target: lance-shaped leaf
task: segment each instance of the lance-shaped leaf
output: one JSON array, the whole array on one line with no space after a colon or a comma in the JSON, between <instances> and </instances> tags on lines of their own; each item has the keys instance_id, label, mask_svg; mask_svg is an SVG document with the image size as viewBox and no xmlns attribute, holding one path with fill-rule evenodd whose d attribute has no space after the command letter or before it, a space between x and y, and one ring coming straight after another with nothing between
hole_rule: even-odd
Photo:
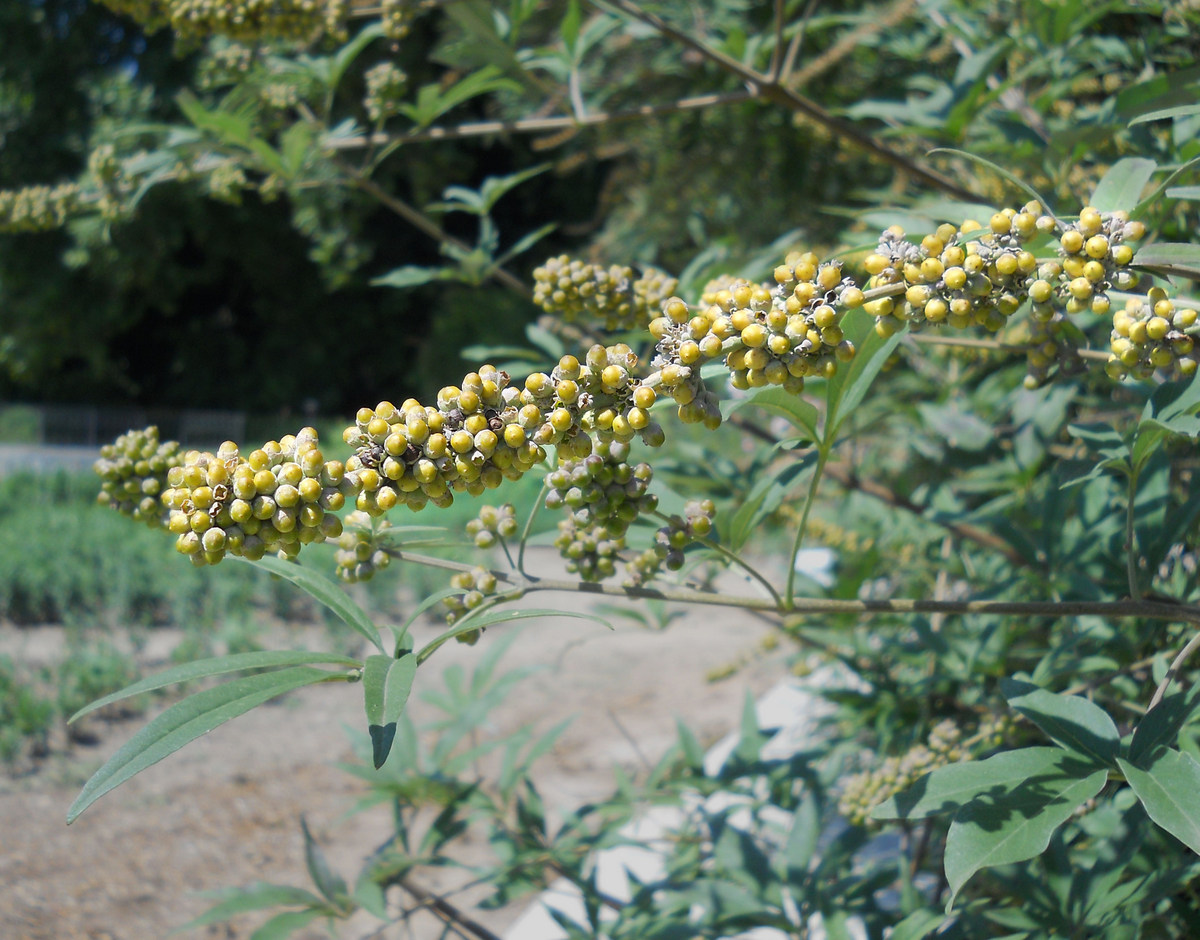
<instances>
[{"instance_id":1,"label":"lance-shaped leaf","mask_svg":"<svg viewBox=\"0 0 1200 940\"><path fill-rule=\"evenodd\" d=\"M500 610L489 608L476 608L483 613L472 612L460 619L453 627L425 645L415 654L417 664L423 663L441 646L457 636L497 624L523 619L542 617L566 617L589 620L613 628L602 618L588 614L552 609L542 609Z\"/></svg>"},{"instance_id":2,"label":"lance-shaped leaf","mask_svg":"<svg viewBox=\"0 0 1200 940\"><path fill-rule=\"evenodd\" d=\"M180 933L228 920L243 913L283 906L301 907L320 910L326 906L321 898L309 891L296 887L259 882L246 887L219 892L217 896L225 899L193 920L175 929L172 933Z\"/></svg>"},{"instance_id":3,"label":"lance-shaped leaf","mask_svg":"<svg viewBox=\"0 0 1200 940\"><path fill-rule=\"evenodd\" d=\"M1194 688L1185 693L1181 692L1167 696L1141 719L1134 731L1129 750L1129 761L1139 767L1146 766L1145 759L1151 757L1158 748L1174 746L1180 731L1200 705L1200 689Z\"/></svg>"},{"instance_id":4,"label":"lance-shaped leaf","mask_svg":"<svg viewBox=\"0 0 1200 940\"><path fill-rule=\"evenodd\" d=\"M1141 193L1158 167L1153 160L1142 158L1124 158L1117 161L1106 173L1096 186L1089 204L1102 212L1132 211L1138 204Z\"/></svg>"},{"instance_id":5,"label":"lance-shaped leaf","mask_svg":"<svg viewBox=\"0 0 1200 940\"><path fill-rule=\"evenodd\" d=\"M1190 755L1169 748L1158 752L1153 762L1144 769L1124 760L1117 761L1131 787L1152 820L1195 852L1200 854L1200 800L1196 799L1200 791L1200 764Z\"/></svg>"},{"instance_id":6,"label":"lance-shaped leaf","mask_svg":"<svg viewBox=\"0 0 1200 940\"><path fill-rule=\"evenodd\" d=\"M258 668L315 664L328 664L359 668L362 664L359 660L334 654L299 651L255 651L199 660L162 671L92 702L68 718L70 722L112 703L140 694L183 682Z\"/></svg>"},{"instance_id":7,"label":"lance-shaped leaf","mask_svg":"<svg viewBox=\"0 0 1200 940\"><path fill-rule=\"evenodd\" d=\"M261 567L295 584L332 612L350 627L370 641L381 653L385 651L378 631L369 617L337 584L327 577L293 562L284 561L274 556L267 556L258 561L248 563Z\"/></svg>"},{"instance_id":8,"label":"lance-shaped leaf","mask_svg":"<svg viewBox=\"0 0 1200 940\"><path fill-rule=\"evenodd\" d=\"M417 658L409 652L398 658L380 655L368 657L363 672L363 683L365 706L369 727L374 767L378 769L384 764L390 752L396 733L398 721L403 712L409 696L417 669Z\"/></svg>"},{"instance_id":9,"label":"lance-shaped leaf","mask_svg":"<svg viewBox=\"0 0 1200 940\"><path fill-rule=\"evenodd\" d=\"M863 399L875 379L900 340L900 333L884 339L874 330L875 318L860 307L847 313L842 322L843 334L855 343L857 349L853 359L847 364L840 364L833 377L828 381L826 391L826 413L824 438L827 445L835 441L841 425Z\"/></svg>"},{"instance_id":10,"label":"lance-shaped leaf","mask_svg":"<svg viewBox=\"0 0 1200 940\"><path fill-rule=\"evenodd\" d=\"M744 407L754 406L775 415L782 416L794 425L807 432L812 438L816 438L819 415L816 408L810 403L796 395L787 392L780 388L762 388L745 398L727 400L721 403L722 416L726 419Z\"/></svg>"},{"instance_id":11,"label":"lance-shaped leaf","mask_svg":"<svg viewBox=\"0 0 1200 940\"><path fill-rule=\"evenodd\" d=\"M330 868L321 849L313 837L305 819L301 818L301 822L305 848L306 865L315 885L324 897L336 907L343 908L348 900L348 888L346 882Z\"/></svg>"},{"instance_id":12,"label":"lance-shaped leaf","mask_svg":"<svg viewBox=\"0 0 1200 940\"><path fill-rule=\"evenodd\" d=\"M1136 251L1132 267L1145 270L1166 277L1182 277L1194 280L1200 280L1200 246L1188 243L1171 243L1163 242L1149 245Z\"/></svg>"},{"instance_id":13,"label":"lance-shaped leaf","mask_svg":"<svg viewBox=\"0 0 1200 940\"><path fill-rule=\"evenodd\" d=\"M89 779L68 811L67 822L71 823L90 805L109 791L198 737L272 698L301 687L343 677L325 670L298 666L235 680L195 694L173 705L140 730Z\"/></svg>"},{"instance_id":14,"label":"lance-shaped leaf","mask_svg":"<svg viewBox=\"0 0 1200 940\"><path fill-rule=\"evenodd\" d=\"M962 807L951 824L947 837L944 859L946 877L951 892L947 907L949 911L959 890L975 873L984 868L1024 861L1040 854L1047 848L1053 832L1069 818L1082 803L1098 794L1107 780L1107 772L1100 769L1081 779L1075 776L1039 776L1026 781L1002 796L976 799Z\"/></svg>"}]
</instances>

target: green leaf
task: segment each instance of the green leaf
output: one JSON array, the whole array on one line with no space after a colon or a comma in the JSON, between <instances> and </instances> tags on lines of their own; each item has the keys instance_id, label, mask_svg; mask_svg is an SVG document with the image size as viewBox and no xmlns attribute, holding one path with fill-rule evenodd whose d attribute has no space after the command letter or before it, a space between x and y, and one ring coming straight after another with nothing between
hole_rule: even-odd
<instances>
[{"instance_id":1,"label":"green leaf","mask_svg":"<svg viewBox=\"0 0 1200 940\"><path fill-rule=\"evenodd\" d=\"M1119 760L1120 769L1149 816L1159 826L1189 847L1194 852L1200 852L1200 764L1190 755L1171 749L1159 751L1151 766L1144 769L1124 760Z\"/></svg>"},{"instance_id":2,"label":"green leaf","mask_svg":"<svg viewBox=\"0 0 1200 940\"><path fill-rule=\"evenodd\" d=\"M259 928L251 935L250 940L283 940L292 936L297 931L321 917L329 916L330 912L323 909L311 909L307 910L281 913L268 921Z\"/></svg>"},{"instance_id":3,"label":"green leaf","mask_svg":"<svg viewBox=\"0 0 1200 940\"><path fill-rule=\"evenodd\" d=\"M890 940L922 940L932 934L946 922L946 914L926 908L914 912L895 925L890 935Z\"/></svg>"},{"instance_id":4,"label":"green leaf","mask_svg":"<svg viewBox=\"0 0 1200 940\"><path fill-rule=\"evenodd\" d=\"M370 281L371 286L382 286L402 289L417 286L439 280L456 280L456 270L440 267L433 267L406 265L395 269Z\"/></svg>"},{"instance_id":5,"label":"green leaf","mask_svg":"<svg viewBox=\"0 0 1200 940\"><path fill-rule=\"evenodd\" d=\"M1187 200L1200 200L1200 186L1182 186L1168 188L1165 193L1167 197L1176 199Z\"/></svg>"},{"instance_id":6,"label":"green leaf","mask_svg":"<svg viewBox=\"0 0 1200 940\"><path fill-rule=\"evenodd\" d=\"M173 934L228 920L239 914L279 906L323 907L322 899L307 890L294 887L259 882L246 887L219 892L225 899L190 922L172 930Z\"/></svg>"},{"instance_id":7,"label":"green leaf","mask_svg":"<svg viewBox=\"0 0 1200 940\"><path fill-rule=\"evenodd\" d=\"M1148 271L1166 277L1181 277L1193 280L1200 280L1200 244L1158 242L1144 247L1136 252L1132 267Z\"/></svg>"},{"instance_id":8,"label":"green leaf","mask_svg":"<svg viewBox=\"0 0 1200 940\"><path fill-rule=\"evenodd\" d=\"M322 851L312 836L306 821L302 816L301 823L305 847L306 865L315 885L325 898L336 907L340 907L344 904L348 894L348 887L345 881L330 869Z\"/></svg>"},{"instance_id":9,"label":"green leaf","mask_svg":"<svg viewBox=\"0 0 1200 940\"><path fill-rule=\"evenodd\" d=\"M1134 731L1129 750L1129 761L1137 766L1145 766L1145 760L1161 747L1171 747L1176 741L1180 730L1191 718L1200 702L1200 687L1194 687L1187 692L1178 692L1164 698L1141 719Z\"/></svg>"},{"instance_id":10,"label":"green leaf","mask_svg":"<svg viewBox=\"0 0 1200 940\"><path fill-rule=\"evenodd\" d=\"M492 625L523 619L542 617L565 617L589 620L608 626L604 619L593 615L562 610L546 609L499 610L488 608L478 608L484 612L476 616L468 614L455 624L453 628L443 633L427 644L416 654L416 660L418 665L424 662L441 646L456 636Z\"/></svg>"},{"instance_id":11,"label":"green leaf","mask_svg":"<svg viewBox=\"0 0 1200 940\"><path fill-rule=\"evenodd\" d=\"M798 884L807 872L815 855L821 831L821 818L820 809L812 789L808 787L794 813L783 853L786 870L783 874L783 880L790 884Z\"/></svg>"},{"instance_id":12,"label":"green leaf","mask_svg":"<svg viewBox=\"0 0 1200 940\"><path fill-rule=\"evenodd\" d=\"M297 563L284 561L274 556L269 555L258 561L245 563L259 566L295 584L332 612L345 623L373 644L381 653L385 651L378 631L367 614L331 579Z\"/></svg>"},{"instance_id":13,"label":"green leaf","mask_svg":"<svg viewBox=\"0 0 1200 940\"><path fill-rule=\"evenodd\" d=\"M945 765L921 777L909 789L882 802L872 810L871 817L878 820L899 819L914 820L956 811L973 800L984 795L998 796L1029 779L1038 777L1079 775L1080 771L1092 769L1091 765L1084 764L1061 748L1038 746L1004 752L980 761L969 761Z\"/></svg>"},{"instance_id":14,"label":"green leaf","mask_svg":"<svg viewBox=\"0 0 1200 940\"><path fill-rule=\"evenodd\" d=\"M582 14L580 5L577 0L569 0L566 13L560 28L560 33L567 50L573 57L582 22Z\"/></svg>"},{"instance_id":15,"label":"green leaf","mask_svg":"<svg viewBox=\"0 0 1200 940\"><path fill-rule=\"evenodd\" d=\"M334 91L340 83L346 70L363 50L372 42L384 36L385 32L382 23L372 23L364 28L332 56L331 66L329 70L329 86L326 91Z\"/></svg>"},{"instance_id":16,"label":"green leaf","mask_svg":"<svg viewBox=\"0 0 1200 940\"><path fill-rule=\"evenodd\" d=\"M362 665L359 660L334 654L299 651L257 651L204 659L165 670L93 702L78 711L68 719L69 723L102 707L133 696L182 682L219 675L259 668L322 663L358 667Z\"/></svg>"},{"instance_id":17,"label":"green leaf","mask_svg":"<svg viewBox=\"0 0 1200 940\"><path fill-rule=\"evenodd\" d=\"M730 522L730 546L733 551L739 550L749 539L763 519L781 505L791 486L799 475L815 463L817 455L815 449L810 449L800 459L783 463L771 470L762 472Z\"/></svg>"},{"instance_id":18,"label":"green leaf","mask_svg":"<svg viewBox=\"0 0 1200 940\"><path fill-rule=\"evenodd\" d=\"M1141 114L1129 121L1131 127L1142 123L1159 120L1200 115L1200 104L1190 104L1153 111ZM1101 208L1097 204L1096 208Z\"/></svg>"},{"instance_id":19,"label":"green leaf","mask_svg":"<svg viewBox=\"0 0 1200 940\"><path fill-rule=\"evenodd\" d=\"M827 446L835 441L841 425L863 399L874 380L901 339L899 332L884 340L875 330L875 318L860 307L847 313L842 322L843 332L856 344L856 354L848 364L841 364L827 384L824 442Z\"/></svg>"},{"instance_id":20,"label":"green leaf","mask_svg":"<svg viewBox=\"0 0 1200 940\"><path fill-rule=\"evenodd\" d=\"M1112 165L1097 185L1088 204L1102 212L1131 211L1138 205L1141 193L1157 169L1155 161L1143 158L1122 158Z\"/></svg>"},{"instance_id":21,"label":"green leaf","mask_svg":"<svg viewBox=\"0 0 1200 940\"><path fill-rule=\"evenodd\" d=\"M89 779L67 812L67 823L71 823L90 805L109 791L198 737L264 702L301 687L342 677L324 670L299 666L234 680L219 686L199 692L173 705L141 729Z\"/></svg>"},{"instance_id":22,"label":"green leaf","mask_svg":"<svg viewBox=\"0 0 1200 940\"><path fill-rule=\"evenodd\" d=\"M378 770L387 759L397 730L397 723L404 710L415 677L417 665L415 656L406 654L397 659L382 655L373 655L367 659L363 672L363 683L365 706L369 727L374 767Z\"/></svg>"},{"instance_id":23,"label":"green leaf","mask_svg":"<svg viewBox=\"0 0 1200 940\"><path fill-rule=\"evenodd\" d=\"M762 388L747 397L722 401L721 405L722 417L726 419L744 407L753 406L786 419L809 434L812 438L816 439L819 416L816 407L799 396L787 392L780 388Z\"/></svg>"},{"instance_id":24,"label":"green leaf","mask_svg":"<svg viewBox=\"0 0 1200 940\"><path fill-rule=\"evenodd\" d=\"M1072 751L1110 766L1114 763L1120 743L1120 734L1111 718L1104 710L1081 696L1054 694L1029 683L1008 679L1001 682L1002 691L1011 706L1036 724L1053 740Z\"/></svg>"},{"instance_id":25,"label":"green leaf","mask_svg":"<svg viewBox=\"0 0 1200 940\"><path fill-rule=\"evenodd\" d=\"M1030 779L997 798L978 798L962 807L951 824L947 837L944 858L945 871L950 892L946 910L950 910L960 889L975 873L984 868L1019 862L1035 857L1046 849L1055 830L1069 818L1080 805L1100 792L1107 780L1107 771L1098 770L1083 778L1072 776L1042 776Z\"/></svg>"},{"instance_id":26,"label":"green leaf","mask_svg":"<svg viewBox=\"0 0 1200 940\"><path fill-rule=\"evenodd\" d=\"M950 148L936 148L929 153L951 153L988 168L1015 186L1032 199L1038 201L1047 213L1053 214L1050 208L1050 203L1029 185L1006 169L993 162L974 154Z\"/></svg>"}]
</instances>

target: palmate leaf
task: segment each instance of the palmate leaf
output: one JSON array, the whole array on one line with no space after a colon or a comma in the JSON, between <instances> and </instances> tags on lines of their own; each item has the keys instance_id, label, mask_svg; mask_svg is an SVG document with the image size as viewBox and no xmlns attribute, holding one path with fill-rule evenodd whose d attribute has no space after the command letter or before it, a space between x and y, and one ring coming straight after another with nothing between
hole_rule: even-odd
<instances>
[{"instance_id":1,"label":"palmate leaf","mask_svg":"<svg viewBox=\"0 0 1200 940\"><path fill-rule=\"evenodd\" d=\"M344 681L344 675L314 668L297 666L232 681L197 693L173 705L141 729L89 779L67 812L67 823L71 823L89 806L109 791L207 732L273 698L304 686L326 681Z\"/></svg>"}]
</instances>

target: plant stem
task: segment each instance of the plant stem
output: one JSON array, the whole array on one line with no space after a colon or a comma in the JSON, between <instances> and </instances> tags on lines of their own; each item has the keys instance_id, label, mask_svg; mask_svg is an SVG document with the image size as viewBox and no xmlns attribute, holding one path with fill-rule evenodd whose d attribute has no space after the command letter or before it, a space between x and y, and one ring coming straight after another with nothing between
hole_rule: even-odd
<instances>
[{"instance_id":1,"label":"plant stem","mask_svg":"<svg viewBox=\"0 0 1200 940\"><path fill-rule=\"evenodd\" d=\"M784 609L792 610L796 577L796 563L806 530L811 508L814 504L829 452L827 447L822 443L817 446L817 459L800 521L789 557L789 562Z\"/></svg>"},{"instance_id":2,"label":"plant stem","mask_svg":"<svg viewBox=\"0 0 1200 940\"><path fill-rule=\"evenodd\" d=\"M773 585L758 571L746 562L738 555L709 537L694 536L693 540L716 552L734 564L740 567L750 576L761 584L776 602L777 608L783 609L784 605L782 600ZM663 513L656 511L652 514L657 518L669 523L671 519Z\"/></svg>"},{"instance_id":3,"label":"plant stem","mask_svg":"<svg viewBox=\"0 0 1200 940\"><path fill-rule=\"evenodd\" d=\"M600 9L611 7L650 26L659 34L691 49L747 83L758 98L805 115L837 135L885 162L956 198L977 202L985 201L981 195L959 185L936 172L921 166L905 156L885 147L849 123L835 117L819 105L722 52L670 25L656 15L643 10L629 0L588 0L592 5Z\"/></svg>"},{"instance_id":4,"label":"plant stem","mask_svg":"<svg viewBox=\"0 0 1200 940\"><path fill-rule=\"evenodd\" d=\"M545 497L549 490L549 485L544 478L541 488L528 515L520 537L516 568L523 575L527 574L524 568L524 559L526 547L534 522L544 502Z\"/></svg>"},{"instance_id":5,"label":"plant stem","mask_svg":"<svg viewBox=\"0 0 1200 940\"><path fill-rule=\"evenodd\" d=\"M1152 710L1161 702L1172 682L1181 670L1186 661L1200 646L1200 631L1198 631L1180 651L1170 665L1162 681L1156 690L1147 709Z\"/></svg>"},{"instance_id":6,"label":"plant stem","mask_svg":"<svg viewBox=\"0 0 1200 940\"><path fill-rule=\"evenodd\" d=\"M465 930L480 940L503 940L499 936L481 924L473 920L452 904L415 883L409 877L402 877L397 883L420 903L438 916L444 922Z\"/></svg>"},{"instance_id":7,"label":"plant stem","mask_svg":"<svg viewBox=\"0 0 1200 940\"><path fill-rule=\"evenodd\" d=\"M1138 471L1136 466L1131 465L1129 469L1125 534L1125 546L1127 573L1130 594L1130 598L1138 598L1141 594L1138 586L1135 521L1135 515Z\"/></svg>"},{"instance_id":8,"label":"plant stem","mask_svg":"<svg viewBox=\"0 0 1200 940\"><path fill-rule=\"evenodd\" d=\"M522 581L511 572L494 571L495 576L526 592L557 591L634 599L653 599L700 605L729 607L794 615L843 615L872 616L888 614L1007 615L1027 617L1097 616L1115 618L1139 618L1200 624L1200 607L1150 599L1133 599L1114 601L1026 601L980 600L957 601L908 598L853 600L822 598L794 598L788 607L781 609L770 599L740 596L682 588L627 587L562 579L529 577ZM455 571L473 571L472 565L391 548L388 553L397 559Z\"/></svg>"}]
</instances>

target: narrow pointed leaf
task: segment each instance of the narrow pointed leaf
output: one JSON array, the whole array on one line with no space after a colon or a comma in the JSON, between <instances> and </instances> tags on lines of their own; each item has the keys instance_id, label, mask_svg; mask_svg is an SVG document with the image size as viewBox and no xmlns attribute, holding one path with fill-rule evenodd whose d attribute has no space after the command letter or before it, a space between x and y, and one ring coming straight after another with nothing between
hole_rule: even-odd
<instances>
[{"instance_id":1,"label":"narrow pointed leaf","mask_svg":"<svg viewBox=\"0 0 1200 940\"><path fill-rule=\"evenodd\" d=\"M417 664L422 663L442 645L457 636L488 626L517 620L544 617L566 617L588 620L611 627L604 619L593 615L568 611L551 609L523 609L521 610L490 610L476 617L466 616L453 627L425 645L416 655Z\"/></svg>"},{"instance_id":2,"label":"narrow pointed leaf","mask_svg":"<svg viewBox=\"0 0 1200 940\"><path fill-rule=\"evenodd\" d=\"M1160 752L1151 765L1144 769L1124 760L1119 760L1119 766L1137 797L1152 820L1195 852L1200 853L1200 770L1200 764L1190 755L1171 749Z\"/></svg>"},{"instance_id":3,"label":"narrow pointed leaf","mask_svg":"<svg viewBox=\"0 0 1200 940\"><path fill-rule=\"evenodd\" d=\"M947 838L944 859L946 878L951 891L946 911L951 909L957 893L974 874L984 868L1019 862L1035 857L1045 851L1053 832L1069 818L1082 803L1099 793L1107 780L1107 771L1099 770L1085 777L1040 777L1029 780L999 798L979 798L962 807L951 824Z\"/></svg>"},{"instance_id":4,"label":"narrow pointed leaf","mask_svg":"<svg viewBox=\"0 0 1200 940\"><path fill-rule=\"evenodd\" d=\"M234 680L191 696L172 706L140 730L89 779L68 811L67 822L72 822L91 804L118 785L209 731L266 701L298 688L340 677L325 670L299 666Z\"/></svg>"},{"instance_id":5,"label":"narrow pointed leaf","mask_svg":"<svg viewBox=\"0 0 1200 940\"><path fill-rule=\"evenodd\" d=\"M348 887L345 881L330 868L321 849L312 836L306 821L302 817L301 822L305 848L306 865L315 885L324 897L333 905L340 906L348 895Z\"/></svg>"},{"instance_id":6,"label":"narrow pointed leaf","mask_svg":"<svg viewBox=\"0 0 1200 940\"><path fill-rule=\"evenodd\" d=\"M89 713L120 700L175 684L213 676L260 668L314 664L326 664L359 667L363 664L358 660L333 654L298 651L257 651L204 659L162 671L89 704L71 716L67 722L72 722Z\"/></svg>"},{"instance_id":7,"label":"narrow pointed leaf","mask_svg":"<svg viewBox=\"0 0 1200 940\"><path fill-rule=\"evenodd\" d=\"M1113 721L1105 711L1081 696L1053 694L1028 683L1005 679L1001 687L1010 705L1035 723L1052 739L1066 748L1107 765L1113 765L1120 743L1120 735Z\"/></svg>"},{"instance_id":8,"label":"narrow pointed leaf","mask_svg":"<svg viewBox=\"0 0 1200 940\"><path fill-rule=\"evenodd\" d=\"M363 671L364 700L372 745L373 762L376 769L380 768L387 759L396 733L398 721L403 712L409 696L417 668L416 656L406 654L397 659L387 656L378 655L369 657Z\"/></svg>"},{"instance_id":9,"label":"narrow pointed leaf","mask_svg":"<svg viewBox=\"0 0 1200 940\"><path fill-rule=\"evenodd\" d=\"M227 920L242 913L282 906L320 907L323 903L321 898L309 891L296 887L263 883L257 883L247 887L222 893L225 899L193 920L175 929L172 933L180 933Z\"/></svg>"},{"instance_id":10,"label":"narrow pointed leaf","mask_svg":"<svg viewBox=\"0 0 1200 940\"><path fill-rule=\"evenodd\" d=\"M1155 161L1143 158L1124 158L1117 161L1106 173L1096 186L1089 204L1102 212L1131 211L1138 205L1141 193L1157 169Z\"/></svg>"},{"instance_id":11,"label":"narrow pointed leaf","mask_svg":"<svg viewBox=\"0 0 1200 940\"><path fill-rule=\"evenodd\" d=\"M258 561L246 563L261 567L295 584L336 615L349 626L373 644L381 653L385 652L379 633L368 615L332 580L294 562L286 562L274 556L267 556Z\"/></svg>"},{"instance_id":12,"label":"narrow pointed leaf","mask_svg":"<svg viewBox=\"0 0 1200 940\"><path fill-rule=\"evenodd\" d=\"M1132 266L1168 277L1177 276L1200 281L1200 245L1185 243L1175 243L1161 242L1152 244L1138 250L1135 255Z\"/></svg>"},{"instance_id":13,"label":"narrow pointed leaf","mask_svg":"<svg viewBox=\"0 0 1200 940\"><path fill-rule=\"evenodd\" d=\"M835 441L841 424L863 399L874 380L899 342L902 334L897 333L884 340L874 329L875 318L860 307L847 313L842 322L843 333L856 344L856 352L850 363L840 363L836 373L827 383L826 396L827 401L824 438L827 443Z\"/></svg>"},{"instance_id":14,"label":"narrow pointed leaf","mask_svg":"<svg viewBox=\"0 0 1200 940\"><path fill-rule=\"evenodd\" d=\"M323 916L329 916L329 912L322 909L309 909L307 910L287 912L275 916L260 927L251 935L250 940L284 940L291 937L297 931Z\"/></svg>"},{"instance_id":15,"label":"narrow pointed leaf","mask_svg":"<svg viewBox=\"0 0 1200 940\"><path fill-rule=\"evenodd\" d=\"M780 388L764 388L744 398L727 400L721 403L722 414L725 419L747 406L754 406L770 413L784 417L794 425L806 431L815 439L817 434L818 411L812 404L798 396L787 392Z\"/></svg>"}]
</instances>

